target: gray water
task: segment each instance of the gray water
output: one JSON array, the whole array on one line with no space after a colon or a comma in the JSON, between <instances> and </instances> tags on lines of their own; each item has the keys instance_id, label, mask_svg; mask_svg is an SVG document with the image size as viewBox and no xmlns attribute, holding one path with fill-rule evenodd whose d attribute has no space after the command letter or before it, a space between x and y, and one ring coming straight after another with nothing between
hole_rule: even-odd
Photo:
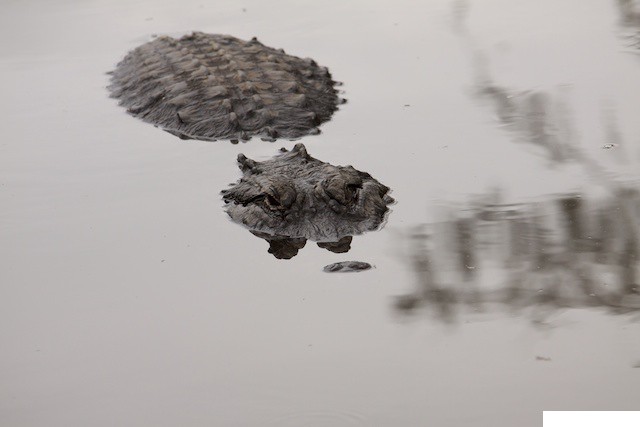
<instances>
[{"instance_id":1,"label":"gray water","mask_svg":"<svg viewBox=\"0 0 640 427\"><path fill-rule=\"evenodd\" d=\"M0 152L0 424L8 426L540 426L542 410L635 410L640 392L640 334L636 297L638 281L636 195L640 160L640 69L634 15L612 0L519 0L399 2L339 1L18 1L6 0L0 7L0 76L2 137ZM328 66L349 100L316 135L303 140L313 157L367 171L391 188L397 202L384 229L354 238L349 254L335 254L308 244L293 260L278 260L267 253L267 244L227 219L218 192L240 177L234 160L239 152L260 161L295 142L186 142L127 115L107 93L108 72L129 50L158 34L181 35L193 30L251 38ZM508 233L472 247L484 261L460 268L454 221L491 206L551 206L566 194L578 194L589 202L580 214L589 224L577 238L562 223L562 213L543 211L554 243L543 272L527 290L548 295L560 279L562 299L529 299L515 307L496 292L537 269L536 258L509 258ZM594 265L594 290L575 292L567 262ZM362 273L326 274L322 266L347 259L367 261L376 267ZM608 247L581 249L570 245L601 234L600 217L616 225ZM437 303L468 281L478 290L455 298L455 316L443 316ZM508 222L478 220L473 227L498 228ZM423 249L422 240L445 243ZM589 301L591 292L607 303ZM434 261L425 268L425 250ZM438 281L424 281L434 270Z\"/></svg>"}]
</instances>

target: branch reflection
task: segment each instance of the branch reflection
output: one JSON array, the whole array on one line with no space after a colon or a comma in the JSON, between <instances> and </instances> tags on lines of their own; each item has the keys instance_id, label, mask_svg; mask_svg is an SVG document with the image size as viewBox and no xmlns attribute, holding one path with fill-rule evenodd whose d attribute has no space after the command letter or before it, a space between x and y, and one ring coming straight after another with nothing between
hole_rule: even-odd
<instances>
[{"instance_id":1,"label":"branch reflection","mask_svg":"<svg viewBox=\"0 0 640 427\"><path fill-rule=\"evenodd\" d=\"M590 199L576 195L560 195L543 201L511 205L501 203L499 194L489 195L463 209L450 206L441 209L439 222L417 227L411 232L408 240L409 258L416 284L415 290L397 298L395 306L400 313L412 313L420 308L431 310L444 322L454 322L462 309L485 311L490 304L502 304L515 311L529 309L533 320L541 320L555 310L573 307L603 307L614 313L640 311L640 247L640 190L626 188L617 191L604 199Z\"/></svg>"}]
</instances>

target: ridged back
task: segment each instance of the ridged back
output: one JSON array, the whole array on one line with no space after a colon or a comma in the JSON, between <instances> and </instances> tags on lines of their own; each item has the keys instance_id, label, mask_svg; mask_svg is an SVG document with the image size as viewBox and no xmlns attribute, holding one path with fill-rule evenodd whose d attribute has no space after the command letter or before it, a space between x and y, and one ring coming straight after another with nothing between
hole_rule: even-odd
<instances>
[{"instance_id":1,"label":"ridged back","mask_svg":"<svg viewBox=\"0 0 640 427\"><path fill-rule=\"evenodd\" d=\"M320 132L316 127L329 119L340 101L328 68L318 66L312 59L302 59L265 46L255 39L247 42L227 35L212 35L197 32L179 39L162 36L133 50L119 63L112 74L111 93L129 113L184 139L214 140L218 139L245 140L258 135L270 141L280 137L291 139Z\"/></svg>"}]
</instances>

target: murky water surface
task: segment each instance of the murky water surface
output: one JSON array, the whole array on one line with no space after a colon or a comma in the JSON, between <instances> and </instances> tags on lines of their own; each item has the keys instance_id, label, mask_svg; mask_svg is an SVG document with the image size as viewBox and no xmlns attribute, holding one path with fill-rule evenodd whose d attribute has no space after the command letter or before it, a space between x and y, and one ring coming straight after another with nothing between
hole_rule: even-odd
<instances>
[{"instance_id":1,"label":"murky water surface","mask_svg":"<svg viewBox=\"0 0 640 427\"><path fill-rule=\"evenodd\" d=\"M0 344L0 421L9 426L177 426L540 426L542 409L637 410L640 391L639 265L640 63L637 53L638 15L633 2L605 0L531 1L521 0L398 2L173 1L5 1L0 8L0 82L3 137L0 141ZM288 261L267 254L268 245L228 219L218 192L239 178L235 157L241 152L256 160L270 159L281 146L291 149L295 142L186 142L127 115L106 93L107 74L126 52L157 34L181 35L193 30L252 38L329 67L350 100L317 135L303 139L310 152L321 160L366 171L393 189L397 202L383 230L354 237L349 253L335 253L311 244ZM350 260L366 261L376 268L354 274L326 274L323 265Z\"/></svg>"}]
</instances>

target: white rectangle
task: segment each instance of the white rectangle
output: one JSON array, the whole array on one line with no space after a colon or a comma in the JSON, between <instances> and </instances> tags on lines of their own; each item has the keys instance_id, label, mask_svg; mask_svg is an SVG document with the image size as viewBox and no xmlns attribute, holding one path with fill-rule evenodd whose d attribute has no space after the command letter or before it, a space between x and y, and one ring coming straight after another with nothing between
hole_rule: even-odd
<instances>
[{"instance_id":1,"label":"white rectangle","mask_svg":"<svg viewBox=\"0 0 640 427\"><path fill-rule=\"evenodd\" d=\"M543 427L636 427L640 427L640 411L543 411Z\"/></svg>"}]
</instances>

